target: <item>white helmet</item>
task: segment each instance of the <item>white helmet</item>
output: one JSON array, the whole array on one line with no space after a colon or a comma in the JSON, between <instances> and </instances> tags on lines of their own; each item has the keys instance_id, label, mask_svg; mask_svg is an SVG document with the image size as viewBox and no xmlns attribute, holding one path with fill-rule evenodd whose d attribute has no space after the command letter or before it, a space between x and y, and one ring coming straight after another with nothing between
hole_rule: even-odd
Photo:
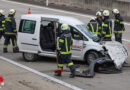
<instances>
[{"instance_id":1,"label":"white helmet","mask_svg":"<svg viewBox=\"0 0 130 90\"><path fill-rule=\"evenodd\" d=\"M4 10L1 9L0 12L0 14L4 15Z\"/></svg>"},{"instance_id":2,"label":"white helmet","mask_svg":"<svg viewBox=\"0 0 130 90\"><path fill-rule=\"evenodd\" d=\"M15 11L17 10L11 9L9 10L9 14L11 14L11 15L17 12Z\"/></svg>"},{"instance_id":3,"label":"white helmet","mask_svg":"<svg viewBox=\"0 0 130 90\"><path fill-rule=\"evenodd\" d=\"M119 10L118 9L114 9L113 8L112 13L117 14L119 14Z\"/></svg>"},{"instance_id":4,"label":"white helmet","mask_svg":"<svg viewBox=\"0 0 130 90\"><path fill-rule=\"evenodd\" d=\"M66 30L70 29L69 25L67 24L62 24L61 26L61 30Z\"/></svg>"},{"instance_id":5,"label":"white helmet","mask_svg":"<svg viewBox=\"0 0 130 90\"><path fill-rule=\"evenodd\" d=\"M103 13L104 16L109 16L110 14L109 10L104 10Z\"/></svg>"},{"instance_id":6,"label":"white helmet","mask_svg":"<svg viewBox=\"0 0 130 90\"><path fill-rule=\"evenodd\" d=\"M99 10L96 14L96 16L102 16L102 14Z\"/></svg>"}]
</instances>

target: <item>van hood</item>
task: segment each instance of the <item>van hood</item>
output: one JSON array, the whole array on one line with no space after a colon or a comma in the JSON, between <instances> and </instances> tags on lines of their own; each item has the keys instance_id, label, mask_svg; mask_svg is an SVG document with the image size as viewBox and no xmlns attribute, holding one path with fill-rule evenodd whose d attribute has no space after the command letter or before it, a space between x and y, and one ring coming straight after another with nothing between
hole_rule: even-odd
<instances>
[{"instance_id":1,"label":"van hood","mask_svg":"<svg viewBox=\"0 0 130 90\"><path fill-rule=\"evenodd\" d=\"M127 58L128 57L128 53L126 48L120 43L115 41L111 41L109 42L105 42L104 45L108 51L108 53L110 57L114 62L115 65L117 69L119 69L123 66L122 65Z\"/></svg>"}]
</instances>

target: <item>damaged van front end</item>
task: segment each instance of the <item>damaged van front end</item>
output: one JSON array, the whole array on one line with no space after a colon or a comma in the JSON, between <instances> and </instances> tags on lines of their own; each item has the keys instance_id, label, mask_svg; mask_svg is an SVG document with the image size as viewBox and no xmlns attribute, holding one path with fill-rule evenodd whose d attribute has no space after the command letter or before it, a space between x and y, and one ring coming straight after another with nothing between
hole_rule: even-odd
<instances>
[{"instance_id":1,"label":"damaged van front end","mask_svg":"<svg viewBox=\"0 0 130 90\"><path fill-rule=\"evenodd\" d=\"M119 69L120 70L123 64L127 58L128 57L128 53L126 48L121 44L119 42L113 41L109 41L111 42L105 42L103 46L107 49L108 54L111 60L113 61L116 68L117 69Z\"/></svg>"}]
</instances>

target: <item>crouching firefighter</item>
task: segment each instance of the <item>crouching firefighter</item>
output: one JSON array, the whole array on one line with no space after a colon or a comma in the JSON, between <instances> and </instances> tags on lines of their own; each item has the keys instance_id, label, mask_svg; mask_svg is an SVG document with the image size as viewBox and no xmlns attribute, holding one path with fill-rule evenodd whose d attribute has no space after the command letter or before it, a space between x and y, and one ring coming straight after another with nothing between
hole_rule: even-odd
<instances>
[{"instance_id":1,"label":"crouching firefighter","mask_svg":"<svg viewBox=\"0 0 130 90\"><path fill-rule=\"evenodd\" d=\"M67 24L62 24L61 27L61 31L62 29L61 35L60 35L58 43L59 43L57 50L58 52L58 58L59 56L58 61L58 68L63 69L63 64L66 62L67 63L69 68L70 68L71 74L70 73L70 78L74 78L75 76L75 67L71 59L71 55L72 43L72 37L69 29L70 29L69 25ZM60 73L55 73L56 76L61 76L62 72L58 72Z\"/></svg>"},{"instance_id":2,"label":"crouching firefighter","mask_svg":"<svg viewBox=\"0 0 130 90\"><path fill-rule=\"evenodd\" d=\"M17 33L16 28L16 24L14 16L15 16L16 11L14 9L10 9L9 12L9 14L7 18L6 16L5 23L5 39L4 43L3 52L5 53L9 52L7 51L7 47L9 43L10 39L12 40L13 50L14 53L18 51L15 50L16 45L17 47L16 42L16 35Z\"/></svg>"}]
</instances>

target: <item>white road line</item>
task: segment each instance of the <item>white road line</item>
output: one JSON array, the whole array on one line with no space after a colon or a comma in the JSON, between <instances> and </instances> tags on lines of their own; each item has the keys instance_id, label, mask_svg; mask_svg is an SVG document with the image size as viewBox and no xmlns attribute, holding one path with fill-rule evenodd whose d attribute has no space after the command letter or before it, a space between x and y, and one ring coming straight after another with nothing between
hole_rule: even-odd
<instances>
[{"instance_id":1,"label":"white road line","mask_svg":"<svg viewBox=\"0 0 130 90\"><path fill-rule=\"evenodd\" d=\"M23 5L28 6L34 7L38 8L43 9L54 11L64 13L75 15L83 17L87 17L91 18L95 16L93 16L84 14L81 14L73 12L66 11L62 10L49 8L42 6L35 5L23 3L13 1L3 0L2 1L11 3ZM126 23L125 21L125 25L130 25L130 23ZM129 42L130 40L122 39L125 41Z\"/></svg>"},{"instance_id":2,"label":"white road line","mask_svg":"<svg viewBox=\"0 0 130 90\"><path fill-rule=\"evenodd\" d=\"M130 40L122 39L122 40L130 43Z\"/></svg>"},{"instance_id":3,"label":"white road line","mask_svg":"<svg viewBox=\"0 0 130 90\"><path fill-rule=\"evenodd\" d=\"M77 87L73 85L67 83L63 81L57 79L46 74L45 74L33 69L26 66L18 63L10 59L6 58L2 56L0 56L0 60L1 59L15 65L22 68L27 70L38 75L48 79L62 85L74 90L84 90L82 89Z\"/></svg>"}]
</instances>

